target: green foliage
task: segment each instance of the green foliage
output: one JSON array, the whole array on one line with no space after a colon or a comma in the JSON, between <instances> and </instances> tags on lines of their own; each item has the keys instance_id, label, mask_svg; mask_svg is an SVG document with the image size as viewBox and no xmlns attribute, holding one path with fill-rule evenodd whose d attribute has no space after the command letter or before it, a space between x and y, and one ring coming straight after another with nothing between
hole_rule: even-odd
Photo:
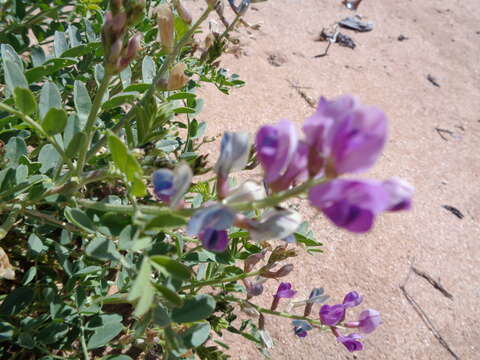
<instances>
[{"instance_id":1,"label":"green foliage","mask_svg":"<svg viewBox=\"0 0 480 360\"><path fill-rule=\"evenodd\" d=\"M248 232L233 228L230 232L231 243L223 254L203 249L199 240L186 235L185 227L195 211L209 201L218 200L214 183L208 180L176 184L186 190L185 203L172 210L153 196L150 175L159 168L174 169L186 163L196 176L207 173L213 168L206 156L201 154L202 145L214 140L204 136L207 124L200 118L204 102L196 91L206 83L227 94L245 83L220 66L220 56L226 45L226 33L209 49L197 49L193 40L207 34L183 21L176 12L174 22L176 43L181 45L171 57L158 45L156 20L145 15L124 33L129 35L138 31L144 35L140 53L119 74L111 70L102 41L102 29L109 1L91 0L0 1L1 82L0 93L0 242L15 274L14 280L3 278L0 293L0 357L7 358L15 353L19 358L66 359L93 358L128 360L130 352L174 359L226 359L225 344L213 340L212 333L233 332L262 346L261 333L252 322L238 324L234 302L247 291L240 281L246 276L239 263L263 248L250 242ZM162 83L177 62L185 63L188 80L181 90L163 91ZM320 245L303 226L294 236L312 252ZM166 1L146 1L153 8ZM261 216L259 211L244 213L249 217ZM125 12L132 5L135 1L125 1Z\"/></svg>"}]
</instances>

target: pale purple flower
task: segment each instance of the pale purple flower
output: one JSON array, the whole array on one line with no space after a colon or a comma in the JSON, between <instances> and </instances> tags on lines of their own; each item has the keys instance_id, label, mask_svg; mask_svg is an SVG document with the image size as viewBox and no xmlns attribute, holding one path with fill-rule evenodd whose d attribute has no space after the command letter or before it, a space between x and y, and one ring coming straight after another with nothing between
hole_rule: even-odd
<instances>
[{"instance_id":1,"label":"pale purple flower","mask_svg":"<svg viewBox=\"0 0 480 360\"><path fill-rule=\"evenodd\" d=\"M386 141L387 131L387 119L384 113L379 109L362 105L355 97L349 96L342 97L329 101L322 97L319 102L316 113L306 120L303 128L306 135L306 142L310 146L309 161L309 167L310 175L315 175L325 168L326 174L333 177L346 173L354 173L364 171L371 167L379 156Z\"/></svg>"},{"instance_id":2,"label":"pale purple flower","mask_svg":"<svg viewBox=\"0 0 480 360\"><path fill-rule=\"evenodd\" d=\"M337 341L341 343L346 347L349 352L359 351L363 350L363 344L359 341L362 337L358 334L353 333L355 334L350 334L346 336L341 336L337 337Z\"/></svg>"},{"instance_id":3,"label":"pale purple flower","mask_svg":"<svg viewBox=\"0 0 480 360\"><path fill-rule=\"evenodd\" d=\"M303 142L299 142L296 150L284 174L278 179L270 184L270 188L274 191L277 192L288 189L290 186L295 185L304 181L308 179L308 169L307 171L308 159L309 147Z\"/></svg>"},{"instance_id":4,"label":"pale purple flower","mask_svg":"<svg viewBox=\"0 0 480 360\"><path fill-rule=\"evenodd\" d=\"M382 182L383 186L387 193L389 197L387 208L388 211L394 211L407 210L411 208L411 200L414 190L412 186L404 180L397 178L393 178Z\"/></svg>"},{"instance_id":5,"label":"pale purple flower","mask_svg":"<svg viewBox=\"0 0 480 360\"><path fill-rule=\"evenodd\" d=\"M257 157L265 172L265 182L269 184L279 179L284 174L288 167L292 158L297 150L298 142L298 136L294 124L287 120L281 120L275 125L267 125L261 127L256 136L256 145Z\"/></svg>"},{"instance_id":6,"label":"pale purple flower","mask_svg":"<svg viewBox=\"0 0 480 360\"><path fill-rule=\"evenodd\" d=\"M276 298L293 298L297 292L298 291L293 290L292 288L292 284L290 283L286 283L282 282L279 286L275 295L273 296Z\"/></svg>"},{"instance_id":7,"label":"pale purple flower","mask_svg":"<svg viewBox=\"0 0 480 360\"><path fill-rule=\"evenodd\" d=\"M358 324L358 327L361 332L367 334L372 332L380 325L381 321L380 313L378 311L371 309L366 309L360 313Z\"/></svg>"},{"instance_id":8,"label":"pale purple flower","mask_svg":"<svg viewBox=\"0 0 480 360\"><path fill-rule=\"evenodd\" d=\"M226 230L217 230L208 228L198 234L198 236L204 248L214 252L221 252L225 251L229 243L228 234Z\"/></svg>"},{"instance_id":9,"label":"pale purple flower","mask_svg":"<svg viewBox=\"0 0 480 360\"><path fill-rule=\"evenodd\" d=\"M222 138L221 143L220 156L215 166L215 170L218 175L225 178L232 172L241 170L246 166L250 149L250 143L248 134L240 132L225 132Z\"/></svg>"},{"instance_id":10,"label":"pale purple flower","mask_svg":"<svg viewBox=\"0 0 480 360\"><path fill-rule=\"evenodd\" d=\"M353 291L346 294L343 301L343 305L347 308L353 307L357 306L361 304L364 298L357 293L359 292Z\"/></svg>"},{"instance_id":11,"label":"pale purple flower","mask_svg":"<svg viewBox=\"0 0 480 360\"><path fill-rule=\"evenodd\" d=\"M388 195L381 183L367 180L349 180L337 179L326 183L318 185L310 189L309 194L309 199L313 206L319 209L336 225L353 232L362 233L370 230L373 225L375 216L385 210L388 202Z\"/></svg>"},{"instance_id":12,"label":"pale purple flower","mask_svg":"<svg viewBox=\"0 0 480 360\"><path fill-rule=\"evenodd\" d=\"M330 326L335 326L344 319L346 307L342 304L338 304L331 306L326 304L321 307L320 312L320 319L322 324Z\"/></svg>"}]
</instances>

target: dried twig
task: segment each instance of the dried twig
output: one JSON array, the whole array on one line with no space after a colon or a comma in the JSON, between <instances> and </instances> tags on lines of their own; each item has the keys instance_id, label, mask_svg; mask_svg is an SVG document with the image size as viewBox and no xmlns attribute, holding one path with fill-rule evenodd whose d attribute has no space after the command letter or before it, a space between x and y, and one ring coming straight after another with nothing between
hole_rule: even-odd
<instances>
[{"instance_id":1,"label":"dried twig","mask_svg":"<svg viewBox=\"0 0 480 360\"><path fill-rule=\"evenodd\" d=\"M314 99L313 99L301 89L306 87L297 86L291 81L287 79L287 80L292 88L296 90L299 95L305 100L310 107L315 108L316 108L316 103Z\"/></svg>"},{"instance_id":2,"label":"dried twig","mask_svg":"<svg viewBox=\"0 0 480 360\"><path fill-rule=\"evenodd\" d=\"M412 265L404 283L401 285L399 287L408 302L410 303L421 319L434 336L439 342L452 356L456 360L460 360L460 358L452 349L436 328L428 316L419 304L415 300L407 291L405 287L409 279L411 271L414 269Z\"/></svg>"},{"instance_id":3,"label":"dried twig","mask_svg":"<svg viewBox=\"0 0 480 360\"><path fill-rule=\"evenodd\" d=\"M454 134L451 130L445 129L444 129L436 127L435 129L440 136L443 140L448 141L448 139L445 135L444 137L444 133L453 136Z\"/></svg>"},{"instance_id":4,"label":"dried twig","mask_svg":"<svg viewBox=\"0 0 480 360\"><path fill-rule=\"evenodd\" d=\"M440 291L444 296L452 300L453 300L453 295L444 288L439 282L434 279L428 274L412 266L412 271L417 275L424 278L425 279L436 289Z\"/></svg>"}]
</instances>

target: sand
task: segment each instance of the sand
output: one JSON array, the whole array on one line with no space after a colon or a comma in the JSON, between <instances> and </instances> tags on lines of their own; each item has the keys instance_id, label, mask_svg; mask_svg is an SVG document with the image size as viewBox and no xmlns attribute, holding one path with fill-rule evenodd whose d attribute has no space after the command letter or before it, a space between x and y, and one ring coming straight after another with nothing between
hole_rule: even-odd
<instances>
[{"instance_id":1,"label":"sand","mask_svg":"<svg viewBox=\"0 0 480 360\"><path fill-rule=\"evenodd\" d=\"M375 23L373 31L361 34L342 29L356 41L357 47L353 50L333 44L325 57L313 58L324 51L327 43L314 41L322 29L354 13L343 6L340 0L270 0L254 4L245 18L251 24L262 22L261 30L255 31L241 28L237 34L246 53L238 58L232 55L223 56L221 65L242 76L247 85L227 96L207 86L200 92L206 101L205 111L198 118L208 123L208 135L216 135L224 131L249 130L253 135L259 126L287 118L299 124L314 111L292 84L303 87L301 91L314 100L322 96L330 98L343 94L354 94L364 102L382 108L390 118L390 136L384 154L373 169L363 176L381 179L398 176L415 185L414 208L409 212L384 214L378 218L374 230L366 235L356 235L337 229L319 213L302 204L302 214L311 221L317 239L325 243L323 254L310 255L303 251L295 261L296 269L285 280L291 281L301 297L307 296L312 287L323 286L332 297L331 302L340 302L347 291L355 290L365 296L363 305L349 313L353 319L362 308L374 308L382 313L383 323L376 332L366 337L364 351L350 355L329 333L311 332L305 340L294 337L288 319L267 318L267 326L275 342L272 359L448 359L453 358L438 341L403 295L399 287L405 280L412 264L438 281L454 296L449 300L424 279L412 273L406 287L407 291L423 309L453 351L462 359L478 359L480 330L480 272L479 268L480 172L480 5L477 1L441 0L409 1L405 0L363 1L356 13ZM263 356L248 342L237 336L229 335L232 346L230 352L234 359L259 359ZM258 303L268 306L277 283L271 281ZM443 205L455 206L465 216L461 219L445 209ZM208 149L213 162L219 154L216 145ZM441 87L435 86L426 78L430 73ZM186 3L201 8L201 1ZM399 41L400 34L409 39Z\"/></svg>"}]
</instances>

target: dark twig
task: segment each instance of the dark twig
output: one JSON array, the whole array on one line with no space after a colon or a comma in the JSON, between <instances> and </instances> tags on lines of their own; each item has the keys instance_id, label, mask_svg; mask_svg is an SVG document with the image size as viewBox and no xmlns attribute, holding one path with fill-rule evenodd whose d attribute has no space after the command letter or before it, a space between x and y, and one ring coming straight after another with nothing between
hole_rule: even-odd
<instances>
[{"instance_id":1,"label":"dark twig","mask_svg":"<svg viewBox=\"0 0 480 360\"><path fill-rule=\"evenodd\" d=\"M288 80L287 80L292 88L296 90L296 91L307 103L310 107L315 108L316 108L316 103L314 99L313 99L307 94L302 90L303 87L295 85L292 81Z\"/></svg>"},{"instance_id":2,"label":"dark twig","mask_svg":"<svg viewBox=\"0 0 480 360\"><path fill-rule=\"evenodd\" d=\"M453 214L460 219L462 219L464 218L464 214L458 209L452 206L448 205L442 205L443 208L449 211Z\"/></svg>"},{"instance_id":3,"label":"dark twig","mask_svg":"<svg viewBox=\"0 0 480 360\"><path fill-rule=\"evenodd\" d=\"M443 140L448 141L448 138L443 134L449 134L447 135L453 136L454 134L451 130L439 128L437 126L435 129L440 136Z\"/></svg>"},{"instance_id":4,"label":"dark twig","mask_svg":"<svg viewBox=\"0 0 480 360\"><path fill-rule=\"evenodd\" d=\"M429 317L422 308L415 300L407 291L405 287L409 279L411 271L413 270L413 265L410 270L404 283L401 285L399 287L408 302L410 303L421 319L434 336L439 342L452 356L456 360L460 360L460 358L452 349L433 324Z\"/></svg>"},{"instance_id":5,"label":"dark twig","mask_svg":"<svg viewBox=\"0 0 480 360\"><path fill-rule=\"evenodd\" d=\"M427 280L434 288L438 290L446 297L453 300L453 295L444 288L439 282L434 279L428 274L420 270L415 267L412 267L412 271L417 275Z\"/></svg>"}]
</instances>

